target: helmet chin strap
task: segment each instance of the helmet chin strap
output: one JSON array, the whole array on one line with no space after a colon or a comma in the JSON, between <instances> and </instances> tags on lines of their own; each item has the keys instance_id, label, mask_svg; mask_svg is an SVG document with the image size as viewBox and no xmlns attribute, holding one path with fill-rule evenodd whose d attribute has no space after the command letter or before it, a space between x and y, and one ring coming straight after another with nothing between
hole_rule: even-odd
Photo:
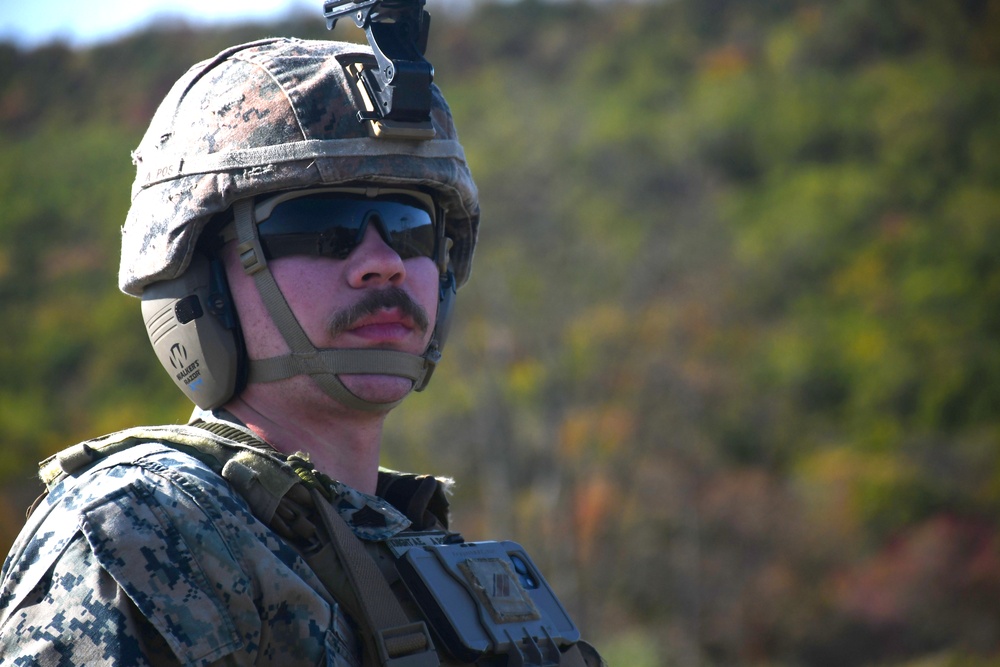
<instances>
[{"instance_id":1,"label":"helmet chin strap","mask_svg":"<svg viewBox=\"0 0 1000 667\"><path fill-rule=\"evenodd\" d=\"M411 390L424 388L441 356L437 342L437 329L424 355L381 349L319 349L312 344L296 319L267 265L253 217L253 200L238 201L233 205L240 260L245 272L253 277L264 304L290 350L287 355L249 361L248 383L265 383L301 375L309 375L327 395L348 407L367 412L384 412L397 406L405 397L389 402L373 402L357 396L344 385L339 374L367 374L390 375L406 378L412 382Z\"/></svg>"}]
</instances>

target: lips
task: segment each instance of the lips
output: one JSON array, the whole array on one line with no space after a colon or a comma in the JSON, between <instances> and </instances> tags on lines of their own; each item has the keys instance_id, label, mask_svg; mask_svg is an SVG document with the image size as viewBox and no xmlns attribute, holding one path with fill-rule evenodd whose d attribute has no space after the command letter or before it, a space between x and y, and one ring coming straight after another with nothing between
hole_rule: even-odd
<instances>
[{"instance_id":1,"label":"lips","mask_svg":"<svg viewBox=\"0 0 1000 667\"><path fill-rule=\"evenodd\" d=\"M401 289L394 287L368 292L356 303L337 312L332 319L329 328L330 334L334 337L344 334L354 334L360 337L393 340L404 337L412 332L423 334L429 325L427 315L423 308Z\"/></svg>"},{"instance_id":2,"label":"lips","mask_svg":"<svg viewBox=\"0 0 1000 667\"><path fill-rule=\"evenodd\" d=\"M395 309L381 311L362 317L357 320L348 327L347 333L370 341L383 342L401 341L410 335L416 328L412 318L407 317Z\"/></svg>"}]
</instances>

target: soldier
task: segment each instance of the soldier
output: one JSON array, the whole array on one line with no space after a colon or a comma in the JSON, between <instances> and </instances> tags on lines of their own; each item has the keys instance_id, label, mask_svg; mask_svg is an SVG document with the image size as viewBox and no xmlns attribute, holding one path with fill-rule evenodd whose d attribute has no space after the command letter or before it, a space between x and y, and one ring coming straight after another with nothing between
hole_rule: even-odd
<instances>
[{"instance_id":1,"label":"soldier","mask_svg":"<svg viewBox=\"0 0 1000 667\"><path fill-rule=\"evenodd\" d=\"M4 565L0 587L0 663L16 665L258 665L415 666L446 664L593 665L601 659L585 644L525 554L512 543L467 545L449 529L445 481L378 468L383 419L412 390L423 390L442 352L455 291L469 276L479 219L477 193L445 101L432 86L430 122L415 132L377 134L359 112L372 109L356 75L372 51L352 44L275 39L237 46L193 67L167 95L134 156L137 174L123 236L119 287L140 298L153 348L173 380L198 405L188 425L135 428L74 446L42 463L41 476L47 487Z\"/></svg>"}]
</instances>

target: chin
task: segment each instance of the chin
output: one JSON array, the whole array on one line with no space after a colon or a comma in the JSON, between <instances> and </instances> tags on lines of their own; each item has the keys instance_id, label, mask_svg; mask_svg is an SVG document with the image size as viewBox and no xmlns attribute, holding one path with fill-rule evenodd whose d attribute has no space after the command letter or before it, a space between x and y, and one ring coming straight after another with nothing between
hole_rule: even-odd
<instances>
[{"instance_id":1,"label":"chin","mask_svg":"<svg viewBox=\"0 0 1000 667\"><path fill-rule=\"evenodd\" d=\"M394 376L382 375L340 375L341 380L348 390L364 400L379 403L389 403L402 399L411 391L413 384L409 379Z\"/></svg>"}]
</instances>

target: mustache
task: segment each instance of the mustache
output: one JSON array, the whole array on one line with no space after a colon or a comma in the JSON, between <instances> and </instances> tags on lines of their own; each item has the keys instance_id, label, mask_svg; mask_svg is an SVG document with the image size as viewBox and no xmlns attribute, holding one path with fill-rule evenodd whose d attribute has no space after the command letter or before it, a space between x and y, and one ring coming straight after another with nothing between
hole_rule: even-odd
<instances>
[{"instance_id":1,"label":"mustache","mask_svg":"<svg viewBox=\"0 0 1000 667\"><path fill-rule=\"evenodd\" d=\"M330 324L330 330L332 335L336 336L348 330L360 319L375 314L384 309L397 309L405 316L411 319L421 334L425 333L429 325L429 320L426 310L421 306L405 291L397 287L388 287L366 293L358 302L336 313L332 318Z\"/></svg>"}]
</instances>

